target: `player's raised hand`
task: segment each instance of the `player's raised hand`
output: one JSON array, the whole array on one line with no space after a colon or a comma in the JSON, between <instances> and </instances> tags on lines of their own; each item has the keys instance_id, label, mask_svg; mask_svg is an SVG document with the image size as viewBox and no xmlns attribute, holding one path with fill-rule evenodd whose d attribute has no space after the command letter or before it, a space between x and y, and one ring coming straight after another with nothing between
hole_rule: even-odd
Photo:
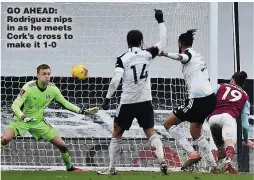
<instances>
[{"instance_id":1,"label":"player's raised hand","mask_svg":"<svg viewBox=\"0 0 254 180\"><path fill-rule=\"evenodd\" d=\"M162 10L153 9L155 10L155 19L156 19L158 23L160 23L164 22L163 18L163 14Z\"/></svg>"},{"instance_id":2,"label":"player's raised hand","mask_svg":"<svg viewBox=\"0 0 254 180\"><path fill-rule=\"evenodd\" d=\"M106 98L105 98L102 104L102 108L105 110L108 110L109 109L110 99Z\"/></svg>"},{"instance_id":3,"label":"player's raised hand","mask_svg":"<svg viewBox=\"0 0 254 180\"><path fill-rule=\"evenodd\" d=\"M36 120L38 119L34 118L23 116L21 119L25 122L31 122L38 121Z\"/></svg>"},{"instance_id":4,"label":"player's raised hand","mask_svg":"<svg viewBox=\"0 0 254 180\"><path fill-rule=\"evenodd\" d=\"M254 142L250 140L247 141L247 146L252 149L254 148Z\"/></svg>"}]
</instances>

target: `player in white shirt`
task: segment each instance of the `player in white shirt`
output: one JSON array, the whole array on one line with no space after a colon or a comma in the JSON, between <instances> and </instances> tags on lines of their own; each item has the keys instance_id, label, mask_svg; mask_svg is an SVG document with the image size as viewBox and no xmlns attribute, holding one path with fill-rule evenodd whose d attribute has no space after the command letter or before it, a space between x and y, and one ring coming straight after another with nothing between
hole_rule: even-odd
<instances>
[{"instance_id":1,"label":"player in white shirt","mask_svg":"<svg viewBox=\"0 0 254 180\"><path fill-rule=\"evenodd\" d=\"M209 80L208 71L202 56L193 50L192 46L194 37L195 29L191 29L184 33L179 36L178 44L179 48L179 53L170 53L162 52L160 55L168 57L174 60L179 60L182 64L182 71L187 87L188 93L188 97L185 101L184 107L180 107L176 109L169 115L168 119L164 122L164 126L166 129L179 144L187 151L189 157L185 164L182 167L183 170L189 167L193 164L198 163L201 159L200 154L194 150L190 143L180 130L177 125L185 121L191 122L190 128L190 132L193 138L194 142L200 149L206 157L208 162L212 168L212 172L218 172L220 171L213 156L209 147L208 141L202 136L201 132L204 121L210 113L212 113L216 105L216 97L213 91L212 86Z\"/></svg>"},{"instance_id":2,"label":"player in white shirt","mask_svg":"<svg viewBox=\"0 0 254 180\"><path fill-rule=\"evenodd\" d=\"M138 30L132 30L127 34L128 51L117 58L114 74L114 76L111 81L109 87L106 97L101 107L105 110L109 109L110 98L114 93L122 78L122 91L120 104L116 112L116 116L114 120L114 124L112 136L109 149L110 161L109 168L104 172L98 172L99 174L110 175L115 174L115 161L118 159L120 152L121 137L125 130L129 130L131 126L133 119L136 118L140 127L142 127L151 145L154 149L160 163L160 166L162 173L167 174L167 164L164 157L163 145L160 139L155 135L154 126L154 114L153 107L151 102L152 100L150 80L148 68L153 58L155 58L167 44L165 24L163 20L163 14L161 10L155 10L155 17L159 24L160 34L160 41L154 46L146 50L142 49L143 43L143 34Z\"/></svg>"}]
</instances>

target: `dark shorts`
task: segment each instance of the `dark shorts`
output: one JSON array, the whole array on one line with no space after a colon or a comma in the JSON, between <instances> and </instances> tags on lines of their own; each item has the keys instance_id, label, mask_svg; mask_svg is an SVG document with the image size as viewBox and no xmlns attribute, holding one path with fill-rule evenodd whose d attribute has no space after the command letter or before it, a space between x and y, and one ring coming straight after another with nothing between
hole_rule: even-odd
<instances>
[{"instance_id":1,"label":"dark shorts","mask_svg":"<svg viewBox=\"0 0 254 180\"><path fill-rule=\"evenodd\" d=\"M185 100L185 104L184 107L179 107L173 111L174 115L180 120L183 121L187 121L193 123L193 122L198 123L204 123L204 121L213 111L215 109L217 100L216 101L216 96L214 93L210 95L205 97L200 98L196 98L190 99Z\"/></svg>"},{"instance_id":2,"label":"dark shorts","mask_svg":"<svg viewBox=\"0 0 254 180\"><path fill-rule=\"evenodd\" d=\"M141 127L144 129L153 128L154 126L154 114L153 107L151 101L145 101L147 102L143 102L131 104L120 104L117 110L116 115L114 122L118 124L123 130L129 130L130 126L131 127L133 119L136 118L140 127Z\"/></svg>"}]
</instances>

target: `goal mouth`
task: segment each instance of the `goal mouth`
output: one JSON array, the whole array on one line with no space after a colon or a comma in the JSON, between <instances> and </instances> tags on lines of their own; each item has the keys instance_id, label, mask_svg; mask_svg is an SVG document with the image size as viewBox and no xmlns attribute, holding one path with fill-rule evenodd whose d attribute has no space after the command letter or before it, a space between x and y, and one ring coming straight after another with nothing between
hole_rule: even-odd
<instances>
[{"instance_id":1,"label":"goal mouth","mask_svg":"<svg viewBox=\"0 0 254 180\"><path fill-rule=\"evenodd\" d=\"M113 116L116 110L107 110L109 111L100 110L95 116L83 116L66 110L46 109L46 119L56 130L67 144L70 150L73 165L91 171L106 168L109 162L109 155L108 150L111 138L111 134L113 125ZM30 171L35 170L43 170L47 171L60 170L66 170L61 160L59 151L49 143L42 140L37 141L27 133L22 137L18 137L3 149L2 154L2 171L15 170L26 170ZM122 171L159 171L159 163L155 154L151 149L149 142L144 133L137 123L135 118L130 129L123 134L121 153L117 166L117 170ZM187 159L187 155L183 149L179 148L172 137L171 138L162 125L162 123L171 111L169 110L155 110L155 130L157 135L162 139L164 147L164 154L168 164L170 171L180 171L181 164ZM195 168L198 171L206 171L208 167L207 167L205 161ZM183 123L182 126L185 130L187 137L191 140L188 130L188 123ZM209 132L205 131L209 128L205 125L204 129L204 133L208 138ZM2 114L7 117L8 117L8 114ZM4 119L3 124L6 124Z\"/></svg>"}]
</instances>

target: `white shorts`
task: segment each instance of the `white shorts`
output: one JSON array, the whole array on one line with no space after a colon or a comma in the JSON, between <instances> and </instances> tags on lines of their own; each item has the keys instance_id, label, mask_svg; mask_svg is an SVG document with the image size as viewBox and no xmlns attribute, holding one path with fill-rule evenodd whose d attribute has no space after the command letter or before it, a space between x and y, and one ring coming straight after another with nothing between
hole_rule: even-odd
<instances>
[{"instance_id":1,"label":"white shorts","mask_svg":"<svg viewBox=\"0 0 254 180\"><path fill-rule=\"evenodd\" d=\"M224 143L224 140L233 140L236 144L237 136L237 124L236 119L231 116L231 115L227 113L223 113L223 114L214 115L209 118L209 124L212 134L214 141L217 146L219 145L223 145ZM223 144L221 144L222 142Z\"/></svg>"}]
</instances>

